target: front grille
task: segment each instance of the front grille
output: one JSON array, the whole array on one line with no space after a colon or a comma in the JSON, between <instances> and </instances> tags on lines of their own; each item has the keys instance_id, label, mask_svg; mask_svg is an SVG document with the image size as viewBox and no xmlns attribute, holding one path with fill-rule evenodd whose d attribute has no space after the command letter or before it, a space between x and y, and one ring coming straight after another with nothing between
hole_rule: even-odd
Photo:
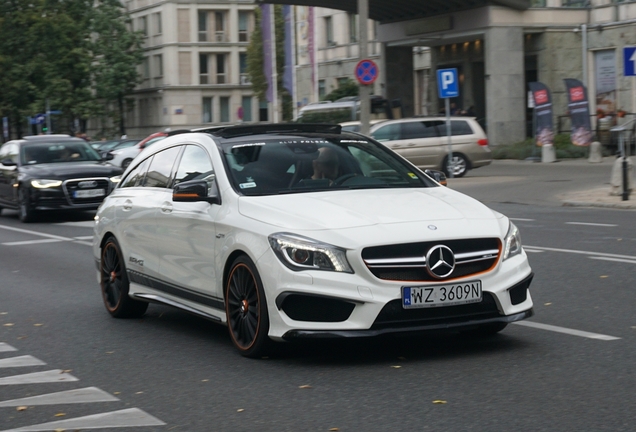
<instances>
[{"instance_id":1,"label":"front grille","mask_svg":"<svg viewBox=\"0 0 636 432\"><path fill-rule=\"evenodd\" d=\"M65 192L68 198L69 202L73 205L94 204L98 204L102 202L106 195L108 195L110 191L110 180L103 178L92 178L88 179L79 179L67 180L64 184ZM75 191L90 190L92 189L102 189L105 191L105 195L92 197L80 198L75 198ZM80 183L84 182L94 182L94 184L87 188L80 188Z\"/></svg>"},{"instance_id":2,"label":"front grille","mask_svg":"<svg viewBox=\"0 0 636 432\"><path fill-rule=\"evenodd\" d=\"M434 307L414 309L403 309L400 299L393 300L386 304L380 312L371 328L375 329L413 327L440 324L445 324L460 323L478 319L496 318L501 316L498 309L496 302L492 294L487 292L483 292L482 302L461 305L440 307Z\"/></svg>"},{"instance_id":3,"label":"front grille","mask_svg":"<svg viewBox=\"0 0 636 432\"><path fill-rule=\"evenodd\" d=\"M429 250L435 246L442 245L451 249L455 257L455 266L452 273L442 279L446 280L471 276L491 270L497 263L501 249L501 244L498 238L485 238L483 239L466 239L389 245L365 248L362 252L362 258L373 275L380 279L399 281L437 281L441 279L431 276L427 270L426 257Z\"/></svg>"}]
</instances>

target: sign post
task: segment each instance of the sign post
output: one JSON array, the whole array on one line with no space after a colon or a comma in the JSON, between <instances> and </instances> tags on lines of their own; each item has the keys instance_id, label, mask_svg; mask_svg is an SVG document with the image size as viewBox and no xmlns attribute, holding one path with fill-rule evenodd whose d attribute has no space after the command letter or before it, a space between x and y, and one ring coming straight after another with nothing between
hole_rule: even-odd
<instances>
[{"instance_id":1,"label":"sign post","mask_svg":"<svg viewBox=\"0 0 636 432\"><path fill-rule=\"evenodd\" d=\"M449 177L453 178L454 165L452 151L450 109L450 98L459 96L458 74L456 68L455 68L437 70L438 91L439 97L445 99L446 127L447 131L448 145L447 172Z\"/></svg>"}]
</instances>

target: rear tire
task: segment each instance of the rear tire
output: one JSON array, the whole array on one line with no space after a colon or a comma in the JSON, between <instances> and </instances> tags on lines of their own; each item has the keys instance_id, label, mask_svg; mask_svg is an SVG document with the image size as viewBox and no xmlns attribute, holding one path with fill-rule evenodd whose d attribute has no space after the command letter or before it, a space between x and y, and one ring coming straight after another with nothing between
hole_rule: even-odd
<instances>
[{"instance_id":1,"label":"rear tire","mask_svg":"<svg viewBox=\"0 0 636 432\"><path fill-rule=\"evenodd\" d=\"M111 236L107 240L102 248L100 267L100 284L103 301L108 312L115 318L138 318L144 315L148 307L148 303L132 299L129 295L129 282L121 250L115 238Z\"/></svg>"},{"instance_id":2,"label":"rear tire","mask_svg":"<svg viewBox=\"0 0 636 432\"><path fill-rule=\"evenodd\" d=\"M35 221L35 211L31 203L28 190L24 188L20 188L18 192L19 208L18 207L20 221L24 223L29 223Z\"/></svg>"},{"instance_id":3,"label":"rear tire","mask_svg":"<svg viewBox=\"0 0 636 432\"><path fill-rule=\"evenodd\" d=\"M452 157L453 167L453 177L458 178L463 177L467 173L470 168L469 163L465 156L459 153L453 153ZM444 160L442 168L447 177L450 177L448 166L448 155Z\"/></svg>"},{"instance_id":4,"label":"rear tire","mask_svg":"<svg viewBox=\"0 0 636 432\"><path fill-rule=\"evenodd\" d=\"M235 259L231 266L225 289L225 301L228 329L233 343L242 356L254 358L265 355L269 352L273 343L268 335L269 329L269 320L266 300L261 279L253 262L249 257L242 255Z\"/></svg>"}]
</instances>

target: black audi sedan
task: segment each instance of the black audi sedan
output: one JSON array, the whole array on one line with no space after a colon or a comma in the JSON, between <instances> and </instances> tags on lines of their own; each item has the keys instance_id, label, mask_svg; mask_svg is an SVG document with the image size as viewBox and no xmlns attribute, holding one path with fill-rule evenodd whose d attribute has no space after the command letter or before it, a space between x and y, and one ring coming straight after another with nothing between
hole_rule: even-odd
<instances>
[{"instance_id":1,"label":"black audi sedan","mask_svg":"<svg viewBox=\"0 0 636 432\"><path fill-rule=\"evenodd\" d=\"M114 188L119 181L123 170L117 167L105 164L105 159L86 142L82 139L60 134L52 135L27 136L22 139L5 142L0 148L0 211L4 208L18 209L21 222L32 222L39 211L50 210L87 210L96 209L102 201Z\"/></svg>"}]
</instances>

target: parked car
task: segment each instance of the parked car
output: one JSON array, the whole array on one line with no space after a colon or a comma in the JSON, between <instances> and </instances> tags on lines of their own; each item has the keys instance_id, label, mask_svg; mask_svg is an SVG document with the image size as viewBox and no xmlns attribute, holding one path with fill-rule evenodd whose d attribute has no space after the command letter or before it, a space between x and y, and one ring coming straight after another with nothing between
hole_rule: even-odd
<instances>
[{"instance_id":1,"label":"parked car","mask_svg":"<svg viewBox=\"0 0 636 432\"><path fill-rule=\"evenodd\" d=\"M122 173L122 169L105 164L105 160L84 140L66 135L25 136L23 139L8 141L0 147L0 210L4 207L19 210L19 217L22 222L33 221L39 211L59 209L85 210L96 209L102 201L114 188Z\"/></svg>"},{"instance_id":2,"label":"parked car","mask_svg":"<svg viewBox=\"0 0 636 432\"><path fill-rule=\"evenodd\" d=\"M150 135L142 140L130 145L126 145L121 147L117 146L108 152L113 156L109 163L113 165L121 167L125 170L136 156L145 148L155 143L168 136L168 132L158 132Z\"/></svg>"},{"instance_id":3,"label":"parked car","mask_svg":"<svg viewBox=\"0 0 636 432\"><path fill-rule=\"evenodd\" d=\"M93 250L103 300L108 313L117 318L143 316L150 301L170 305L228 326L231 340L242 355L256 357L266 354L272 341L290 341L302 338L354 337L429 330L452 329L477 335L500 332L507 324L533 315L529 286L533 276L516 227L508 218L467 196L440 185L423 172L376 141L356 133L342 132L339 125L277 124L272 125L238 126L175 134L146 150L135 160L115 190L105 199L95 218Z\"/></svg>"},{"instance_id":4,"label":"parked car","mask_svg":"<svg viewBox=\"0 0 636 432\"><path fill-rule=\"evenodd\" d=\"M371 136L407 159L415 165L422 169L431 169L442 170L449 176L448 163L448 137L445 117L419 117L385 121L370 128ZM486 134L476 120L471 117L451 117L452 177L462 177L471 169L487 165L493 161Z\"/></svg>"},{"instance_id":5,"label":"parked car","mask_svg":"<svg viewBox=\"0 0 636 432\"><path fill-rule=\"evenodd\" d=\"M140 141L140 139L116 139L118 140L100 141L96 141L89 143L93 148L100 152L107 152L114 149L119 148L124 148L132 146Z\"/></svg>"},{"instance_id":6,"label":"parked car","mask_svg":"<svg viewBox=\"0 0 636 432\"><path fill-rule=\"evenodd\" d=\"M343 131L356 132L360 132L361 128L361 122L359 121L350 121L346 122L339 123L341 126ZM370 123L370 127L371 127L386 120L383 119L373 119L368 123Z\"/></svg>"}]
</instances>

